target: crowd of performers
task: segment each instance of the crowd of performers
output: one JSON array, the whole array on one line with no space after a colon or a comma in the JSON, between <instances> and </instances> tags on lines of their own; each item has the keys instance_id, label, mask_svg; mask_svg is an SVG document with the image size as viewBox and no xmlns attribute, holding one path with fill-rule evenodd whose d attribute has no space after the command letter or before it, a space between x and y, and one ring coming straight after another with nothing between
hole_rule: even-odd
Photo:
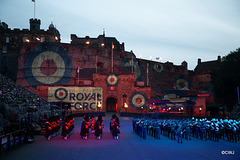
<instances>
[{"instance_id":1,"label":"crowd of performers","mask_svg":"<svg viewBox=\"0 0 240 160\"><path fill-rule=\"evenodd\" d=\"M59 116L57 114L56 116L52 116L47 119L46 122L45 129L45 133L44 133L46 138L49 140L56 136L57 135L61 134L60 133L60 129L61 121Z\"/></svg>"},{"instance_id":2,"label":"crowd of performers","mask_svg":"<svg viewBox=\"0 0 240 160\"><path fill-rule=\"evenodd\" d=\"M81 138L86 139L90 138L89 137L89 131L91 128L91 133L94 134L95 138L100 139L102 138L103 131L103 127L104 128L102 115L98 115L97 119L96 121L93 115L89 118L86 114L83 118L83 121L81 123L81 127L80 134ZM119 118L114 114L113 116L112 114L112 118L110 122L110 132L112 133L112 137L115 139L118 139L118 136L120 132L119 128L120 126Z\"/></svg>"},{"instance_id":3,"label":"crowd of performers","mask_svg":"<svg viewBox=\"0 0 240 160\"><path fill-rule=\"evenodd\" d=\"M173 140L177 140L179 144L182 143L182 138L187 140L191 140L191 137L207 141L208 140L219 142L219 139L225 140L237 143L240 139L240 120L235 120L229 119L231 120L225 119L226 120L212 118L211 120L203 119L194 119L196 118L180 120L174 119L141 119L137 118L133 120L133 130L140 136L145 139L147 134L156 138L156 139L160 139L160 135L165 136Z\"/></svg>"}]
</instances>

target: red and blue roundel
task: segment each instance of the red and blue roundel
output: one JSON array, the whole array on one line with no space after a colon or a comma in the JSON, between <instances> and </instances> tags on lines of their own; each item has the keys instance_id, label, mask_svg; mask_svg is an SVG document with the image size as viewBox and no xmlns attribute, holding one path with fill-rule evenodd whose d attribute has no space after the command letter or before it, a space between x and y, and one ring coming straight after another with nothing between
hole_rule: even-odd
<instances>
[{"instance_id":1,"label":"red and blue roundel","mask_svg":"<svg viewBox=\"0 0 240 160\"><path fill-rule=\"evenodd\" d=\"M27 56L24 62L24 66L23 70L24 76L26 80L29 84L31 86L35 89L37 85L42 84L67 84L70 79L72 76L72 62L70 57L68 53L67 53L65 49L58 45L53 43L44 43L40 45L31 50L29 54Z\"/></svg>"},{"instance_id":2,"label":"red and blue roundel","mask_svg":"<svg viewBox=\"0 0 240 160\"><path fill-rule=\"evenodd\" d=\"M140 108L145 107L147 99L147 97L144 93L140 92L136 92L132 94L129 99L129 102L132 107L136 109L142 109Z\"/></svg>"},{"instance_id":3,"label":"red and blue roundel","mask_svg":"<svg viewBox=\"0 0 240 160\"><path fill-rule=\"evenodd\" d=\"M57 100L61 100L61 101L67 98L68 94L67 90L63 88L59 88L55 91L54 95Z\"/></svg>"},{"instance_id":4,"label":"red and blue roundel","mask_svg":"<svg viewBox=\"0 0 240 160\"><path fill-rule=\"evenodd\" d=\"M190 83L187 79L183 77L178 77L180 78L176 78L173 83L174 83L174 84L176 88L176 89L180 90L185 88L186 89L190 89Z\"/></svg>"},{"instance_id":5,"label":"red and blue roundel","mask_svg":"<svg viewBox=\"0 0 240 160\"><path fill-rule=\"evenodd\" d=\"M106 79L105 79L108 86L116 86L118 84L119 80L119 79L118 75L114 73L111 73L107 75Z\"/></svg>"},{"instance_id":6,"label":"red and blue roundel","mask_svg":"<svg viewBox=\"0 0 240 160\"><path fill-rule=\"evenodd\" d=\"M154 63L152 66L153 71L157 72L158 73L162 73L164 71L164 67L163 64L159 63Z\"/></svg>"}]
</instances>

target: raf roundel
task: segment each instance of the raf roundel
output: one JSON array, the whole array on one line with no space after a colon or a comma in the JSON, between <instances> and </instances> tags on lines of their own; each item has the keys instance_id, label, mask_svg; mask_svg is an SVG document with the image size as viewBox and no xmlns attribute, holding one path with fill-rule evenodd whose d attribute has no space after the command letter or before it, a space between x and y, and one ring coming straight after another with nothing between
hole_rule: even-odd
<instances>
[{"instance_id":1,"label":"raf roundel","mask_svg":"<svg viewBox=\"0 0 240 160\"><path fill-rule=\"evenodd\" d=\"M132 94L129 99L129 102L132 107L136 109L140 109L146 105L147 97L144 93L140 92L136 92Z\"/></svg>"},{"instance_id":2,"label":"raf roundel","mask_svg":"<svg viewBox=\"0 0 240 160\"><path fill-rule=\"evenodd\" d=\"M159 63L155 63L153 66L153 70L158 73L162 73L164 69L164 68L163 64Z\"/></svg>"},{"instance_id":3,"label":"raf roundel","mask_svg":"<svg viewBox=\"0 0 240 160\"><path fill-rule=\"evenodd\" d=\"M63 88L59 88L55 91L54 95L56 99L61 101L67 98L68 94L67 90Z\"/></svg>"},{"instance_id":4,"label":"raf roundel","mask_svg":"<svg viewBox=\"0 0 240 160\"><path fill-rule=\"evenodd\" d=\"M31 87L35 88L41 84L67 84L70 79L72 76L72 62L70 57L66 50L64 49L60 46L56 44L50 43L44 43L32 49L25 59L24 62L24 67L23 69L24 77Z\"/></svg>"},{"instance_id":5,"label":"raf roundel","mask_svg":"<svg viewBox=\"0 0 240 160\"><path fill-rule=\"evenodd\" d=\"M187 88L188 90L189 86L189 82L188 84L187 80L183 79L177 79L175 83L176 89L180 89L178 90L185 88Z\"/></svg>"},{"instance_id":6,"label":"raf roundel","mask_svg":"<svg viewBox=\"0 0 240 160\"><path fill-rule=\"evenodd\" d=\"M44 84L51 84L55 83L60 80L63 76L65 71L65 64L61 56L54 52L42 52L35 58L32 64L32 73L35 78L40 82ZM39 67L36 67L37 66ZM52 67L49 67L50 66Z\"/></svg>"},{"instance_id":7,"label":"raf roundel","mask_svg":"<svg viewBox=\"0 0 240 160\"><path fill-rule=\"evenodd\" d=\"M118 84L119 80L118 74L117 76L115 73L111 73L107 75L106 80L107 85L112 86L116 86Z\"/></svg>"}]
</instances>

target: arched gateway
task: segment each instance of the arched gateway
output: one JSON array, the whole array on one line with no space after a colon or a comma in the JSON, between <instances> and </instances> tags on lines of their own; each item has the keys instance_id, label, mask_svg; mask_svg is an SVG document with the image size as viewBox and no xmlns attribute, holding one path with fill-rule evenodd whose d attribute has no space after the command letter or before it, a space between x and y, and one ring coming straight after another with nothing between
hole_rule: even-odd
<instances>
[{"instance_id":1,"label":"arched gateway","mask_svg":"<svg viewBox=\"0 0 240 160\"><path fill-rule=\"evenodd\" d=\"M117 99L113 97L109 97L108 99L107 97L106 104L106 108L107 112L116 112L117 110Z\"/></svg>"}]
</instances>

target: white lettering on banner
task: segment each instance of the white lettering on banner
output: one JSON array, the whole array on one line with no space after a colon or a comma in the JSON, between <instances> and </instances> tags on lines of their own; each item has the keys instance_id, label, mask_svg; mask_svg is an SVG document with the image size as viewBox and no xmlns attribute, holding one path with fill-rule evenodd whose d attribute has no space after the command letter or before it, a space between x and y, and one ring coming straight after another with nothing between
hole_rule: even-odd
<instances>
[{"instance_id":1,"label":"white lettering on banner","mask_svg":"<svg viewBox=\"0 0 240 160\"><path fill-rule=\"evenodd\" d=\"M72 110L97 110L97 106L98 102L102 103L102 88L98 87L49 87L48 90L48 102L67 102L72 104Z\"/></svg>"}]
</instances>

